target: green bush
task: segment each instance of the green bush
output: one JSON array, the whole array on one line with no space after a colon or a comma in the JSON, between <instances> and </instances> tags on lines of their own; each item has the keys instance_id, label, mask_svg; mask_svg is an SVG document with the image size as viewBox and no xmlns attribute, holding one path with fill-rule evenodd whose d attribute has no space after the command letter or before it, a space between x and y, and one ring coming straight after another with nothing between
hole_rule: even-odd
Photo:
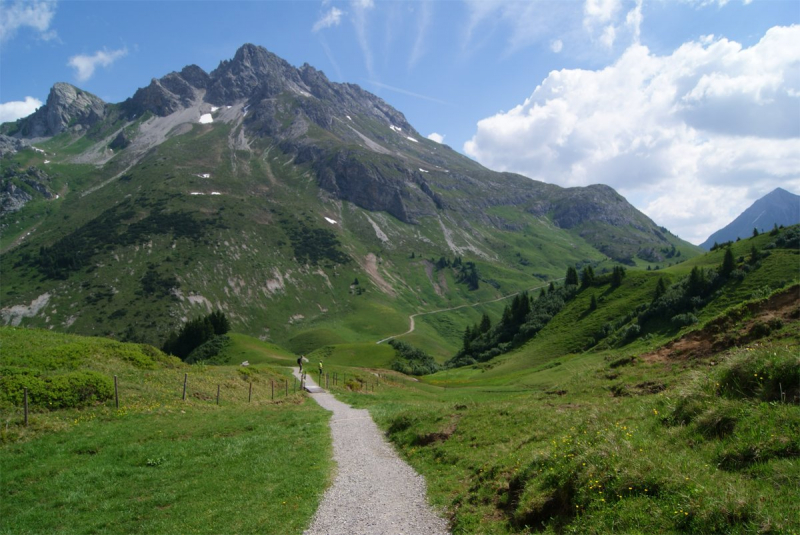
<instances>
[{"instance_id":1,"label":"green bush","mask_svg":"<svg viewBox=\"0 0 800 535\"><path fill-rule=\"evenodd\" d=\"M7 373L7 367L0 378L0 394L9 402L15 405L22 405L24 398L24 389L28 389L29 406L51 409L78 408L113 398L113 383L112 379L99 373L91 371L78 371L47 377L40 377L28 370L22 370L18 373Z\"/></svg>"},{"instance_id":2,"label":"green bush","mask_svg":"<svg viewBox=\"0 0 800 535\"><path fill-rule=\"evenodd\" d=\"M230 356L223 356L222 353L225 348L230 345L231 341L230 337L224 335L220 336L215 336L192 351L186 358L185 362L192 364L198 363L213 364L219 365L228 364L230 360Z\"/></svg>"},{"instance_id":3,"label":"green bush","mask_svg":"<svg viewBox=\"0 0 800 535\"><path fill-rule=\"evenodd\" d=\"M672 324L678 327L689 326L698 323L698 318L694 314L690 313L674 315L671 319Z\"/></svg>"}]
</instances>

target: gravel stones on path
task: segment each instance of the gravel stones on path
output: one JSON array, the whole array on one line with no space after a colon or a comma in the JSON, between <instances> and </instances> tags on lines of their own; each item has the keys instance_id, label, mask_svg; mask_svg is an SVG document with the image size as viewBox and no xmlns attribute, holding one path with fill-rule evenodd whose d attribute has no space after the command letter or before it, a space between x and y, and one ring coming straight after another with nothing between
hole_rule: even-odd
<instances>
[{"instance_id":1,"label":"gravel stones on path","mask_svg":"<svg viewBox=\"0 0 800 535\"><path fill-rule=\"evenodd\" d=\"M322 407L333 412L330 424L333 438L334 460L338 466L333 484L326 492L309 528L303 535L448 535L447 522L435 514L426 501L426 485L424 479L396 454L372 419L367 410L359 410L337 400L329 393L318 393L311 395Z\"/></svg>"}]
</instances>

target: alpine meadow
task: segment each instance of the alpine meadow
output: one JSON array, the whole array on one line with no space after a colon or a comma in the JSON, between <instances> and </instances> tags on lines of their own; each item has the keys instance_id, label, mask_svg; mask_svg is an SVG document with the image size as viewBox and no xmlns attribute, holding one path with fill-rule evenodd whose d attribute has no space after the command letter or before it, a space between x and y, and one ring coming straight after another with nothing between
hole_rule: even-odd
<instances>
[{"instance_id":1,"label":"alpine meadow","mask_svg":"<svg viewBox=\"0 0 800 535\"><path fill-rule=\"evenodd\" d=\"M612 187L600 184L564 187L511 172L498 172L416 130L403 113L357 84L336 82L308 63L297 68L260 45L245 44L210 72L192 64L153 80L116 104L66 82L53 84L45 103L26 116L0 125L0 493L0 534L165 533L307 533L343 465L337 465L332 414L316 403L307 378L292 373L299 364L324 392L357 409L366 409L396 453L425 480L428 503L454 534L724 533L800 534L800 224L775 224L744 237L700 248L653 221ZM363 532L344 512L342 533L395 533L379 526ZM331 14L312 30L319 37L349 12Z\"/></svg>"}]
</instances>

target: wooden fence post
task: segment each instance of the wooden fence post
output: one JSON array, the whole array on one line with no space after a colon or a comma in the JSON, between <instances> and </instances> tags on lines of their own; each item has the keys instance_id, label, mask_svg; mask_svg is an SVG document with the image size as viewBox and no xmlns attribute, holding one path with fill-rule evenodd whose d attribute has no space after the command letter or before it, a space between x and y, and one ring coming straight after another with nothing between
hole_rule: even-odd
<instances>
[{"instance_id":1,"label":"wooden fence post","mask_svg":"<svg viewBox=\"0 0 800 535\"><path fill-rule=\"evenodd\" d=\"M274 380L271 380L271 399L274 400Z\"/></svg>"},{"instance_id":2,"label":"wooden fence post","mask_svg":"<svg viewBox=\"0 0 800 535\"><path fill-rule=\"evenodd\" d=\"M216 403L218 405L219 405L220 395L220 385L218 384L217 392Z\"/></svg>"},{"instance_id":3,"label":"wooden fence post","mask_svg":"<svg viewBox=\"0 0 800 535\"><path fill-rule=\"evenodd\" d=\"M118 386L118 379L116 375L114 375L114 383L115 399L115 403L116 409L119 409L119 405Z\"/></svg>"},{"instance_id":4,"label":"wooden fence post","mask_svg":"<svg viewBox=\"0 0 800 535\"><path fill-rule=\"evenodd\" d=\"M248 399L248 403L252 402L251 401L252 393L252 380L249 384L249 390Z\"/></svg>"},{"instance_id":5,"label":"wooden fence post","mask_svg":"<svg viewBox=\"0 0 800 535\"><path fill-rule=\"evenodd\" d=\"M28 389L24 387L24 424L27 428L28 424Z\"/></svg>"},{"instance_id":6,"label":"wooden fence post","mask_svg":"<svg viewBox=\"0 0 800 535\"><path fill-rule=\"evenodd\" d=\"M188 373L185 373L184 381L183 385L183 389L182 400L185 401L186 399L186 394L188 377Z\"/></svg>"},{"instance_id":7,"label":"wooden fence post","mask_svg":"<svg viewBox=\"0 0 800 535\"><path fill-rule=\"evenodd\" d=\"M284 381L285 383L285 395L287 396L289 395L288 390L288 379Z\"/></svg>"}]
</instances>

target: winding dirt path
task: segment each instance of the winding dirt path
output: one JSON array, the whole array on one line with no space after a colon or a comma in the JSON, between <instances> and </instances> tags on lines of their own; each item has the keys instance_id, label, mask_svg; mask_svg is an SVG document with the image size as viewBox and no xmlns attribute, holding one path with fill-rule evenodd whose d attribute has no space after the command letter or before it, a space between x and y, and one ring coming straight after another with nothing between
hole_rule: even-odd
<instances>
[{"instance_id":1,"label":"winding dirt path","mask_svg":"<svg viewBox=\"0 0 800 535\"><path fill-rule=\"evenodd\" d=\"M403 333L390 336L376 342L376 344L380 344L396 338L410 334L415 331L415 318L419 316L437 314L456 310L469 307L475 307L481 305L495 302L510 298L518 295L524 291L533 291L548 286L550 282L546 284L534 287L528 289L503 296L494 299L471 304L465 304L454 307L425 312L416 313L409 316L409 330ZM555 279L551 282L562 280L565 278L560 278L559 279Z\"/></svg>"}]
</instances>

